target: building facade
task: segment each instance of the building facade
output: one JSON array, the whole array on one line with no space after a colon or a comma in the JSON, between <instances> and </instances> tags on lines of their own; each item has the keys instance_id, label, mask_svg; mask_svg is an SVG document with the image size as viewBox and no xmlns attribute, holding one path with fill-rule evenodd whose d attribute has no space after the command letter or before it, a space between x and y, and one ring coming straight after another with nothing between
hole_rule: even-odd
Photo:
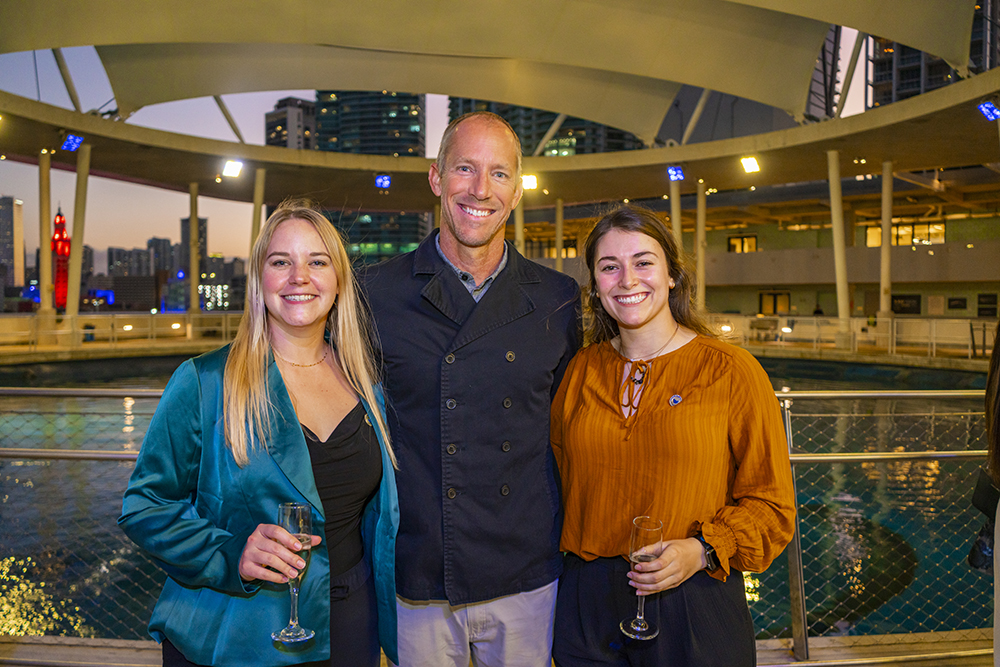
<instances>
[{"instance_id":1,"label":"building facade","mask_svg":"<svg viewBox=\"0 0 1000 667\"><path fill-rule=\"evenodd\" d=\"M424 156L426 129L424 96L390 91L339 91L321 90L317 92L316 111L317 142L319 150L352 153L394 156ZM429 214L392 211L365 210L356 212L327 211L326 215L348 238L348 251L353 261L360 263L374 263L411 250L430 232L431 223Z\"/></svg>"},{"instance_id":2,"label":"building facade","mask_svg":"<svg viewBox=\"0 0 1000 667\"><path fill-rule=\"evenodd\" d=\"M280 99L275 105L274 110L265 114L265 145L309 150L317 148L316 137L316 103L312 101L291 97Z\"/></svg>"},{"instance_id":3,"label":"building facade","mask_svg":"<svg viewBox=\"0 0 1000 667\"><path fill-rule=\"evenodd\" d=\"M865 107L871 108L909 98L950 84L958 80L958 73L944 60L894 41L874 36L870 41L870 49L868 61L868 94ZM970 71L977 73L991 69L1000 64L1000 0L979 0L974 14L970 47Z\"/></svg>"},{"instance_id":4,"label":"building facade","mask_svg":"<svg viewBox=\"0 0 1000 667\"><path fill-rule=\"evenodd\" d=\"M179 269L183 271L186 276L190 267L190 217L181 218L181 238L178 261ZM206 269L208 256L207 243L207 236L208 218L198 217L199 272L204 273Z\"/></svg>"},{"instance_id":5,"label":"building facade","mask_svg":"<svg viewBox=\"0 0 1000 667\"><path fill-rule=\"evenodd\" d=\"M4 276L0 289L4 287L25 286L25 253L23 232L22 201L10 196L2 196L0 200L0 264L5 267Z\"/></svg>"},{"instance_id":6,"label":"building facade","mask_svg":"<svg viewBox=\"0 0 1000 667\"><path fill-rule=\"evenodd\" d=\"M587 120L568 116L552 138L547 141L541 154L548 156L563 156L640 149L644 147L641 140L631 133ZM453 98L449 102L450 119L454 119L466 113L477 111L489 111L503 117L511 126L520 138L524 155L531 155L557 118L559 113L503 103L471 98Z\"/></svg>"}]
</instances>

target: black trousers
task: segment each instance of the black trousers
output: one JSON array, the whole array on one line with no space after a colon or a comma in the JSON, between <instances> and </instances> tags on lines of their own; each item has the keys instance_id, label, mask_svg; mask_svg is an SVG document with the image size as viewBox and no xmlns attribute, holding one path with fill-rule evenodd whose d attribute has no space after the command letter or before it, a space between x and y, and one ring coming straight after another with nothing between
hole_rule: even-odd
<instances>
[{"instance_id":1,"label":"black trousers","mask_svg":"<svg viewBox=\"0 0 1000 667\"><path fill-rule=\"evenodd\" d=\"M623 619L636 617L638 599L626 576L631 566L624 558L601 558L588 562L572 554L567 554L560 579L555 618L553 656L556 667L754 667L756 663L755 635L746 601L742 573L734 570L723 583L700 571L677 588L645 597L645 618L659 626L659 635L651 640L632 640L621 632L619 624Z\"/></svg>"},{"instance_id":2,"label":"black trousers","mask_svg":"<svg viewBox=\"0 0 1000 667\"><path fill-rule=\"evenodd\" d=\"M367 561L363 560L343 574L331 578L330 629L331 657L329 661L302 663L303 667L379 667L381 657L378 633L377 610L374 579ZM166 638L162 644L163 667L205 667L190 661ZM281 628L253 629L254 632L274 632ZM260 664L267 664L266 657L262 655Z\"/></svg>"}]
</instances>

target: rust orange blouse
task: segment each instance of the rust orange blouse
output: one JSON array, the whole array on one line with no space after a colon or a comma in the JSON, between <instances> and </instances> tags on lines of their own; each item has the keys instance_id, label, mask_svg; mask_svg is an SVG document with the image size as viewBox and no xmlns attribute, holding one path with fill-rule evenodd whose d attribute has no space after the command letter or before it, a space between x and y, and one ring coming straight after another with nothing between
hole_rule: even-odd
<instances>
[{"instance_id":1,"label":"rust orange blouse","mask_svg":"<svg viewBox=\"0 0 1000 667\"><path fill-rule=\"evenodd\" d=\"M561 548L589 561L599 557L627 556L632 517L646 514L664 521L664 540L690 537L701 530L706 541L714 547L722 567L712 575L724 580L730 569L762 572L790 541L794 528L795 502L786 439L779 406L767 376L757 361L747 351L700 335L677 350L650 361L639 403L629 430L620 405L625 359L607 342L591 345L577 354L568 367L552 406L551 441L561 476L564 514Z\"/></svg>"}]
</instances>

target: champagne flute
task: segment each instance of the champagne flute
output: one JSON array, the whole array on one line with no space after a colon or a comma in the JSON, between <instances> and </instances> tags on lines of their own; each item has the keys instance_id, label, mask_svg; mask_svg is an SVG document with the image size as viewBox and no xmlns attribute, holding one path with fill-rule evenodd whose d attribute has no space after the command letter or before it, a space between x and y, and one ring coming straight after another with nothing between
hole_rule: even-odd
<instances>
[{"instance_id":1,"label":"champagne flute","mask_svg":"<svg viewBox=\"0 0 1000 667\"><path fill-rule=\"evenodd\" d=\"M662 521L646 516L638 516L633 519L631 532L629 556L632 563L650 562L656 559L658 555L654 549L662 539ZM654 638L658 635L659 629L656 625L647 621L644 617L644 610L645 596L638 596L638 607L636 617L623 620L620 624L621 631L628 637L641 640L649 640Z\"/></svg>"},{"instance_id":2,"label":"champagne flute","mask_svg":"<svg viewBox=\"0 0 1000 667\"><path fill-rule=\"evenodd\" d=\"M304 641L313 638L316 632L300 627L298 620L298 600L299 586L309 564L312 532L311 521L311 506L306 503L281 503L278 508L278 525L283 528L295 537L301 546L298 556L305 562L305 566L298 570L298 575L288 581L290 590L291 606L289 625L280 631L272 633L272 639L286 644Z\"/></svg>"}]
</instances>

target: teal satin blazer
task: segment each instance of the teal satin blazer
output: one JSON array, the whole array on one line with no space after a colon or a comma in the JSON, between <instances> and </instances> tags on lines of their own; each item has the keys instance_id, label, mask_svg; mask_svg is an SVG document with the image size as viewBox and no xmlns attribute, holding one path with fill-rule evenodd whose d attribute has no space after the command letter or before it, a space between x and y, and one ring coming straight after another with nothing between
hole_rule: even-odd
<instances>
[{"instance_id":1,"label":"teal satin blazer","mask_svg":"<svg viewBox=\"0 0 1000 667\"><path fill-rule=\"evenodd\" d=\"M272 408L268 446L250 453L250 464L240 469L225 444L223 428L223 374L229 346L182 363L167 386L149 426L125 495L119 524L130 539L151 554L168 576L153 612L148 631L161 643L165 636L192 662L212 666L285 665L329 659L331 652L329 632L330 572L325 540L314 550L300 590L299 615L302 625L316 631L315 639L289 648L273 642L270 635L288 623L290 600L288 586L265 582L243 583L237 568L246 541L259 523L276 523L277 505L282 502L309 502L313 507L313 534L324 535L324 510L315 485L307 444L278 369L271 360L267 373ZM362 531L376 586L380 643L387 656L397 664L395 577L395 542L399 513L393 468L381 436L383 474L379 490L362 515ZM374 425L373 408L384 412L384 397L377 386L378 407L363 405Z\"/></svg>"}]
</instances>

